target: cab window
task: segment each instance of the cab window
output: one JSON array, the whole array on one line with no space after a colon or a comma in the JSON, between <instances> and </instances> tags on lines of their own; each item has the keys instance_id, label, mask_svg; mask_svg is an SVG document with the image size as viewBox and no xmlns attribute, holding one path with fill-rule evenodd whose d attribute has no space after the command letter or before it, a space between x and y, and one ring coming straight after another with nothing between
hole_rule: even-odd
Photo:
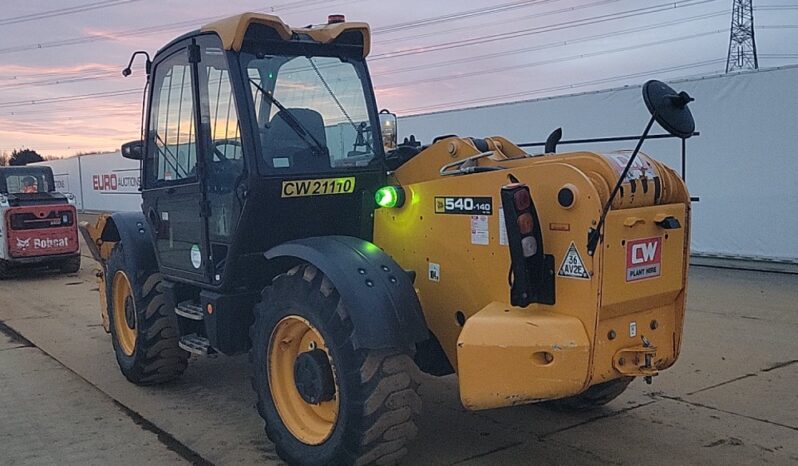
<instances>
[{"instance_id":1,"label":"cab window","mask_svg":"<svg viewBox=\"0 0 798 466\"><path fill-rule=\"evenodd\" d=\"M157 65L155 71L149 129L150 139L148 143L148 185L152 186L196 179L197 150L191 66L188 62L187 51L184 49L175 53Z\"/></svg>"}]
</instances>

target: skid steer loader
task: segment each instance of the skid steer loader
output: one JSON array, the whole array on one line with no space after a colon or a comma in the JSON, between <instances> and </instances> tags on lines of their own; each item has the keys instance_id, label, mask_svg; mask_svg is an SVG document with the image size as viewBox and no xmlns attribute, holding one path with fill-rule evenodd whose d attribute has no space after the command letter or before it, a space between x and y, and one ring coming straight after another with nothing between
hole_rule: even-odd
<instances>
[{"instance_id":1,"label":"skid steer loader","mask_svg":"<svg viewBox=\"0 0 798 466\"><path fill-rule=\"evenodd\" d=\"M103 266L99 275L102 316L123 375L135 384L160 384L182 375L192 354L250 352L259 412L280 456L290 464L388 464L400 460L417 431L413 421L421 413L417 369L438 376L457 372L463 405L474 410L545 401L583 410L618 396L635 376L649 379L676 362L682 336L690 223L688 191L674 171L638 151L655 120L678 137L688 137L694 130L687 97L654 80L644 87L645 101L653 116L634 153L529 154L505 138L439 137L431 145L396 144L396 116L378 111L365 59L370 49L369 25L331 16L327 24L294 29L271 15L243 14L208 25L176 39L146 59L148 81L142 140L123 145L123 156L142 161L142 212L107 214L81 228L94 257Z\"/></svg>"}]
</instances>

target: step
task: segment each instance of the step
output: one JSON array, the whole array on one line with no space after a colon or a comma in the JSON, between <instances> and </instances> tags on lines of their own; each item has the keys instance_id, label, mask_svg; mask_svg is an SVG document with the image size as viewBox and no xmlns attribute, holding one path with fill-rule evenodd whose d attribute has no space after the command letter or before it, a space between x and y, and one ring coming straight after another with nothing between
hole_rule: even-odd
<instances>
[{"instance_id":1,"label":"step","mask_svg":"<svg viewBox=\"0 0 798 466\"><path fill-rule=\"evenodd\" d=\"M207 355L213 352L213 350L210 346L209 340L196 334L191 334L180 337L179 346L186 351L199 355Z\"/></svg>"},{"instance_id":2,"label":"step","mask_svg":"<svg viewBox=\"0 0 798 466\"><path fill-rule=\"evenodd\" d=\"M204 319L204 313L202 307L190 301L184 301L186 302L179 303L175 309L176 314L182 317L188 318L188 319L200 321Z\"/></svg>"}]
</instances>

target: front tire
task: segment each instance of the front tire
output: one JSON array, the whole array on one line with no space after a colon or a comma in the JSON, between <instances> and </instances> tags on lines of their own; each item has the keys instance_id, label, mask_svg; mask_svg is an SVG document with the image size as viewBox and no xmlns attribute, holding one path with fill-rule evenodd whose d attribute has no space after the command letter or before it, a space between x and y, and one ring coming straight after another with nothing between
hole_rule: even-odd
<instances>
[{"instance_id":1,"label":"front tire","mask_svg":"<svg viewBox=\"0 0 798 466\"><path fill-rule=\"evenodd\" d=\"M251 359L254 365L253 387L257 393L257 407L266 424L266 434L274 442L279 456L291 465L354 464L395 464L407 453L406 444L417 434L414 419L421 411L421 400L417 392L417 370L409 354L397 349L383 350L356 350L352 339L353 327L338 293L330 281L313 265L303 265L275 278L271 287L265 289L262 302L256 306L256 319L251 331L252 342Z\"/></svg>"},{"instance_id":2,"label":"front tire","mask_svg":"<svg viewBox=\"0 0 798 466\"><path fill-rule=\"evenodd\" d=\"M160 290L161 275L155 272L131 270L125 263L123 246L120 242L114 247L106 264L105 280L107 293L109 322L116 359L122 372L129 381L139 385L151 385L167 382L180 376L186 368L189 354L178 346L178 332L174 306Z\"/></svg>"}]
</instances>

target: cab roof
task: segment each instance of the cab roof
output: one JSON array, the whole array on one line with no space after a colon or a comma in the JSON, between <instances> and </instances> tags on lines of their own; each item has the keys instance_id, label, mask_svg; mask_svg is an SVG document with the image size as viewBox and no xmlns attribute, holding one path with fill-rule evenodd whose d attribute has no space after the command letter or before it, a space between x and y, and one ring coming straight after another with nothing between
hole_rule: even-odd
<instances>
[{"instance_id":1,"label":"cab roof","mask_svg":"<svg viewBox=\"0 0 798 466\"><path fill-rule=\"evenodd\" d=\"M295 39L297 35L304 35L319 43L328 44L339 38L342 34L352 31L362 34L363 57L367 56L370 51L370 29L368 24L363 22L341 22L298 28L293 28L287 25L278 16L249 12L220 20L201 27L200 32L215 32L221 39L225 50L240 51L246 34L250 27L255 24L266 26L274 31L282 40L289 41Z\"/></svg>"}]
</instances>

